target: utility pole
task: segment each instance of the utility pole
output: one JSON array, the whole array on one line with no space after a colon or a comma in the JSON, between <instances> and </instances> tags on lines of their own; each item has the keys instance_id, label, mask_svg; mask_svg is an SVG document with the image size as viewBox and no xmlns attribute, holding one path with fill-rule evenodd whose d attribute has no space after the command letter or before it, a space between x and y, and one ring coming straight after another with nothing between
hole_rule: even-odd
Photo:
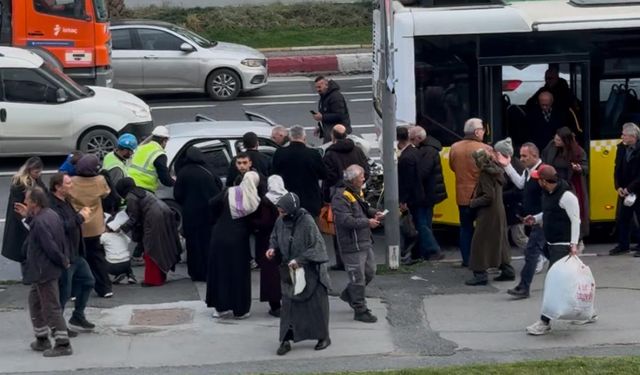
<instances>
[{"instance_id":1,"label":"utility pole","mask_svg":"<svg viewBox=\"0 0 640 375\"><path fill-rule=\"evenodd\" d=\"M400 250L399 205L398 175L395 157L396 120L395 116L396 110L394 92L395 80L392 67L394 50L393 43L393 38L391 33L393 20L392 0L380 0L381 23L381 30L380 34L382 50L381 51L379 85L383 87L381 100L383 149L382 155L384 179L384 203L388 213L385 217L384 227L385 231L385 242L387 249L387 264L390 270L399 268Z\"/></svg>"}]
</instances>

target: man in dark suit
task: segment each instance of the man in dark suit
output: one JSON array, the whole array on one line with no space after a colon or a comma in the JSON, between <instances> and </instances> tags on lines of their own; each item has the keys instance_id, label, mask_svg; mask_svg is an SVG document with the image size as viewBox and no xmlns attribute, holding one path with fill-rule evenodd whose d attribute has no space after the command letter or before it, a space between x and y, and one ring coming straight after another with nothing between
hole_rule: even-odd
<instances>
[{"instance_id":1,"label":"man in dark suit","mask_svg":"<svg viewBox=\"0 0 640 375\"><path fill-rule=\"evenodd\" d=\"M538 96L538 106L530 109L527 114L529 133L529 137L540 150L544 149L547 145L555 136L557 129L567 126L576 134L577 131L575 121L572 121L572 117L570 113L567 109L555 106L553 94L548 91L543 91Z\"/></svg>"},{"instance_id":2,"label":"man in dark suit","mask_svg":"<svg viewBox=\"0 0 640 375\"><path fill-rule=\"evenodd\" d=\"M631 223L635 212L636 217L640 218L640 198L631 203L630 195L640 195L640 146L637 139L640 138L640 129L635 123L627 123L623 125L622 136L622 142L617 146L617 150L614 173L614 181L615 187L619 196L618 203L619 210L617 222L617 226L619 239L618 244L615 248L610 251L610 255L617 255L629 252ZM640 250L633 255L640 258Z\"/></svg>"},{"instance_id":3,"label":"man in dark suit","mask_svg":"<svg viewBox=\"0 0 640 375\"><path fill-rule=\"evenodd\" d=\"M305 131L302 126L296 125L291 128L289 132L290 142L288 146L278 149L273 156L272 165L272 174L280 175L284 181L285 187L289 192L296 193L300 199L301 207L305 208L313 217L317 217L320 211L322 200L320 185L320 181L326 178L326 170L319 151L307 147Z\"/></svg>"}]
</instances>

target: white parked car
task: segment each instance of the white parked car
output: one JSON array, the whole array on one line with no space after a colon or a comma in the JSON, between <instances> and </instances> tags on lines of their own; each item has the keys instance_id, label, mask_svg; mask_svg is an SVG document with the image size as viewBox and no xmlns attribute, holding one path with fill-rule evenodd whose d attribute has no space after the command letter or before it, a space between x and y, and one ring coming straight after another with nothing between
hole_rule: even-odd
<instances>
[{"instance_id":1,"label":"white parked car","mask_svg":"<svg viewBox=\"0 0 640 375\"><path fill-rule=\"evenodd\" d=\"M213 100L232 100L240 93L257 89L267 84L267 60L261 52L243 45L209 40L187 29L166 22L143 20L118 20L112 22L110 27L112 35L112 64L114 71L114 87L136 93L162 93L195 92L207 93Z\"/></svg>"},{"instance_id":2,"label":"white parked car","mask_svg":"<svg viewBox=\"0 0 640 375\"><path fill-rule=\"evenodd\" d=\"M0 47L0 73L2 102L0 104L0 156L45 155L62 155L78 149L84 152L96 153L102 156L113 149L120 133L129 132L141 137L149 134L153 126L149 107L143 101L131 94L119 90L101 87L90 87L79 85L59 70L44 62L41 57L25 49L6 47Z\"/></svg>"}]
</instances>

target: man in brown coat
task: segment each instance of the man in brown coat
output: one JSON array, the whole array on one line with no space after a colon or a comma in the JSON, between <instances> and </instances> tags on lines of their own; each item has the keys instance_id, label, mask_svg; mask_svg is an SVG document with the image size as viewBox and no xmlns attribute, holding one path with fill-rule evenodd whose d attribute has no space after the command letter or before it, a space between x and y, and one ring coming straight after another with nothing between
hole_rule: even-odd
<instances>
[{"instance_id":1,"label":"man in brown coat","mask_svg":"<svg viewBox=\"0 0 640 375\"><path fill-rule=\"evenodd\" d=\"M472 239L474 231L474 225L475 215L469 205L472 196L479 177L479 170L471 154L478 149L484 149L490 153L491 147L482 142L485 132L482 120L477 118L471 118L465 123L464 130L465 135L463 140L458 141L451 146L449 157L449 164L456 177L456 200L459 207L460 229L460 238L459 245L462 258L462 266L467 267L469 263L469 259Z\"/></svg>"}]
</instances>

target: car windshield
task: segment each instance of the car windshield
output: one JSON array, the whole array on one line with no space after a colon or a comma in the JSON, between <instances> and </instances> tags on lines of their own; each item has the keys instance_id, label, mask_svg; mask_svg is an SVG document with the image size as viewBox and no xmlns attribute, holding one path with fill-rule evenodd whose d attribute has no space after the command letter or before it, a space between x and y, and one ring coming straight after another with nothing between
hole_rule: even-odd
<instances>
[{"instance_id":1,"label":"car windshield","mask_svg":"<svg viewBox=\"0 0 640 375\"><path fill-rule=\"evenodd\" d=\"M45 72L53 79L61 85L64 89L73 94L79 97L87 97L93 95L93 91L87 87L79 84L58 69L47 63L44 63L41 68Z\"/></svg>"},{"instance_id":2,"label":"car windshield","mask_svg":"<svg viewBox=\"0 0 640 375\"><path fill-rule=\"evenodd\" d=\"M210 41L203 37L189 30L183 28L177 27L172 27L171 30L188 39L199 45L201 47L205 48L209 48L214 46L218 43L215 41Z\"/></svg>"}]
</instances>

